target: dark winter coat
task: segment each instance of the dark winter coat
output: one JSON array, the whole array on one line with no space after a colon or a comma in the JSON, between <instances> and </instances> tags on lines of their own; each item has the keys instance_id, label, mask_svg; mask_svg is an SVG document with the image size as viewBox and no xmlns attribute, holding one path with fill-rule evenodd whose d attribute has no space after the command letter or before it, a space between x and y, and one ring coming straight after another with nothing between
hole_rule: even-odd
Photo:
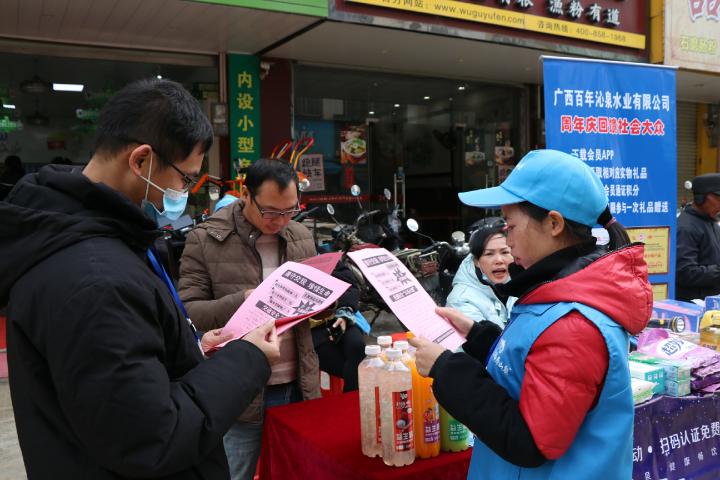
<instances>
[{"instance_id":1,"label":"dark winter coat","mask_svg":"<svg viewBox=\"0 0 720 480\"><path fill-rule=\"evenodd\" d=\"M720 293L720 228L716 221L695 209L692 205L688 205L680 215L677 221L676 299L682 300L703 299L707 296Z\"/></svg>"},{"instance_id":2,"label":"dark winter coat","mask_svg":"<svg viewBox=\"0 0 720 480\"><path fill-rule=\"evenodd\" d=\"M8 353L11 394L20 444L29 479L86 479L91 480L137 478L188 479L229 479L222 438L235 419L264 386L271 372L261 350L244 341L234 341L205 361L193 333L166 286L146 263L146 250L156 236L154 223L123 195L105 185L92 183L76 168L51 165L23 178L0 208L0 306L8 302Z\"/></svg>"}]
</instances>

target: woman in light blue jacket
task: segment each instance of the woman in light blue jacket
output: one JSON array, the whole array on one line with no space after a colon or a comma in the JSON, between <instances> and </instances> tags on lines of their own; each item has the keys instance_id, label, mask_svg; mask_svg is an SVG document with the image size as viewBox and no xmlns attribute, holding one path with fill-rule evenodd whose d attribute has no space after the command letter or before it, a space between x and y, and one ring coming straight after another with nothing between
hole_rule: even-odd
<instances>
[{"instance_id":1,"label":"woman in light blue jacket","mask_svg":"<svg viewBox=\"0 0 720 480\"><path fill-rule=\"evenodd\" d=\"M516 299L515 297L504 297L496 292L492 285L504 283L510 280L509 266L513 261L510 249L506 244L505 223L503 219L496 217L491 217L483 220L479 228L471 235L470 242L471 253L463 260L453 281L453 288L447 299L447 306L457 309L477 322L488 320L503 328L506 326L509 316L509 312Z\"/></svg>"}]
</instances>

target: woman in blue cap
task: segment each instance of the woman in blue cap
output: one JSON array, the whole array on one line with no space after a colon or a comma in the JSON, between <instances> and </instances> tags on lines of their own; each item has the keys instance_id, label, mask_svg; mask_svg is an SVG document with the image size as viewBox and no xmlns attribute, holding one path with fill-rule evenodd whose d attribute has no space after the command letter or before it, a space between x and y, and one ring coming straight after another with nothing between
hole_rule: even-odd
<instances>
[{"instance_id":1,"label":"woman in blue cap","mask_svg":"<svg viewBox=\"0 0 720 480\"><path fill-rule=\"evenodd\" d=\"M526 269L498 288L519 298L512 310L510 322L502 333L490 322L476 323L452 309L437 309L467 337L463 352L453 353L424 339L413 339L420 373L434 378L433 389L438 400L452 416L469 427L476 437L468 479L629 479L632 475L633 403L627 357L629 335L642 331L651 313L652 296L641 244L630 244L626 231L610 214L604 187L592 170L579 159L555 150L537 150L526 155L501 186L459 194L462 203L477 207L501 207L508 224L508 240L516 263ZM598 223L609 231L609 248L598 247L590 229Z\"/></svg>"}]
</instances>

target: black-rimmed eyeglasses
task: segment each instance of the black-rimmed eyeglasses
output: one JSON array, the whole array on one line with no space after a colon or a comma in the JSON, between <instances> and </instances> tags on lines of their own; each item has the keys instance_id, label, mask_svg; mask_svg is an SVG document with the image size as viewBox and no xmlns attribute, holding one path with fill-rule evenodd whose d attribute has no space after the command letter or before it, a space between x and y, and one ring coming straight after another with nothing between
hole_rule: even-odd
<instances>
[{"instance_id":1,"label":"black-rimmed eyeglasses","mask_svg":"<svg viewBox=\"0 0 720 480\"><path fill-rule=\"evenodd\" d=\"M275 219L287 216L291 218L298 214L301 211L298 204L293 209L283 210L279 210L267 209L260 206L256 201L254 196L251 196L251 200L256 207L260 213L263 219Z\"/></svg>"}]
</instances>

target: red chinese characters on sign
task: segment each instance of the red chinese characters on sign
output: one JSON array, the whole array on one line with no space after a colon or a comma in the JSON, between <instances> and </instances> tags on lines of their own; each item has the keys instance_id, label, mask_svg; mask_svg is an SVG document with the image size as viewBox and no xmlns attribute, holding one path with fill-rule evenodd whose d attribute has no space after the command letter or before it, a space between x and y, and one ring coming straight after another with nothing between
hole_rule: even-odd
<instances>
[{"instance_id":1,"label":"red chinese characters on sign","mask_svg":"<svg viewBox=\"0 0 720 480\"><path fill-rule=\"evenodd\" d=\"M572 124L572 117L569 115L565 115L561 117L561 133L570 133L573 131Z\"/></svg>"},{"instance_id":2,"label":"red chinese characters on sign","mask_svg":"<svg viewBox=\"0 0 720 480\"><path fill-rule=\"evenodd\" d=\"M609 131L609 126L608 117L600 116L602 117L598 117L598 133L607 134Z\"/></svg>"},{"instance_id":3,"label":"red chinese characters on sign","mask_svg":"<svg viewBox=\"0 0 720 480\"><path fill-rule=\"evenodd\" d=\"M653 121L650 119L641 120L637 118L630 120L624 117L586 116L582 116L562 115L560 119L561 129L561 133L594 133L616 135L649 136L665 136L665 123L660 119Z\"/></svg>"}]
</instances>

